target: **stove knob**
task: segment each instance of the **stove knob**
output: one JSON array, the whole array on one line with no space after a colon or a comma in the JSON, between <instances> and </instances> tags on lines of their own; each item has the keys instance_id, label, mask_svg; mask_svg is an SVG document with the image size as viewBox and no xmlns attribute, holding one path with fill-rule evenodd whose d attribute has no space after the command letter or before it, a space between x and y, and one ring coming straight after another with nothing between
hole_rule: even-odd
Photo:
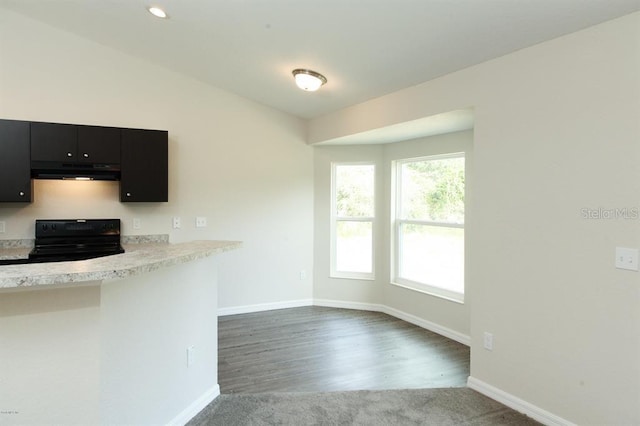
<instances>
[{"instance_id":1,"label":"stove knob","mask_svg":"<svg viewBox=\"0 0 640 426\"><path fill-rule=\"evenodd\" d=\"M43 231L47 231L48 230L48 226L47 224L43 224L42 227Z\"/></svg>"}]
</instances>

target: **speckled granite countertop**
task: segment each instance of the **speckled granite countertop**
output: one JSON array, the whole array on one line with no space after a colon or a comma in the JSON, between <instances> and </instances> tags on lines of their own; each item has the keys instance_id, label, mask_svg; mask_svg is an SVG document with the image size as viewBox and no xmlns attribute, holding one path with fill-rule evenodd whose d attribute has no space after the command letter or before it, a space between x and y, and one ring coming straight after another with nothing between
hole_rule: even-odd
<instances>
[{"instance_id":1,"label":"speckled granite countertop","mask_svg":"<svg viewBox=\"0 0 640 426\"><path fill-rule=\"evenodd\" d=\"M0 266L0 289L5 289L44 286L67 283L75 283L127 277L152 271L160 268L183 263L216 254L240 248L243 243L236 241L195 241L186 243L171 244L164 242L129 244L123 244L126 253L87 260L67 262L39 263ZM26 257L31 248L5 248L0 250L0 254L4 256L11 256ZM20 249L25 252L20 256Z\"/></svg>"}]
</instances>

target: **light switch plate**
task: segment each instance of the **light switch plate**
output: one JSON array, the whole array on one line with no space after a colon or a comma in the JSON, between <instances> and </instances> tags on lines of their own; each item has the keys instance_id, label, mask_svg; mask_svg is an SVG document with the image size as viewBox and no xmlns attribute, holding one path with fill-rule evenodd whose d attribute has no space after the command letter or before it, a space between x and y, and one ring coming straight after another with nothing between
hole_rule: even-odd
<instances>
[{"instance_id":1,"label":"light switch plate","mask_svg":"<svg viewBox=\"0 0 640 426\"><path fill-rule=\"evenodd\" d=\"M493 350L493 334L488 332L484 332L483 339L483 345L484 349L491 351Z\"/></svg>"},{"instance_id":2,"label":"light switch plate","mask_svg":"<svg viewBox=\"0 0 640 426\"><path fill-rule=\"evenodd\" d=\"M181 226L181 221L180 217L173 217L172 222L173 228L175 229L179 229Z\"/></svg>"},{"instance_id":3,"label":"light switch plate","mask_svg":"<svg viewBox=\"0 0 640 426\"><path fill-rule=\"evenodd\" d=\"M192 366L195 362L195 347L192 345L187 348L187 367L188 367Z\"/></svg>"},{"instance_id":4,"label":"light switch plate","mask_svg":"<svg viewBox=\"0 0 640 426\"><path fill-rule=\"evenodd\" d=\"M140 229L141 227L141 222L140 218L133 218L133 229Z\"/></svg>"},{"instance_id":5,"label":"light switch plate","mask_svg":"<svg viewBox=\"0 0 640 426\"><path fill-rule=\"evenodd\" d=\"M639 270L638 258L639 256L639 250L632 248L616 247L616 253L615 264L616 268L635 271Z\"/></svg>"},{"instance_id":6,"label":"light switch plate","mask_svg":"<svg viewBox=\"0 0 640 426\"><path fill-rule=\"evenodd\" d=\"M207 226L207 218L205 217L196 217L196 227L198 228L202 228Z\"/></svg>"},{"instance_id":7,"label":"light switch plate","mask_svg":"<svg viewBox=\"0 0 640 426\"><path fill-rule=\"evenodd\" d=\"M0 221L0 233L4 233L6 232L6 228L5 223L4 221Z\"/></svg>"}]
</instances>

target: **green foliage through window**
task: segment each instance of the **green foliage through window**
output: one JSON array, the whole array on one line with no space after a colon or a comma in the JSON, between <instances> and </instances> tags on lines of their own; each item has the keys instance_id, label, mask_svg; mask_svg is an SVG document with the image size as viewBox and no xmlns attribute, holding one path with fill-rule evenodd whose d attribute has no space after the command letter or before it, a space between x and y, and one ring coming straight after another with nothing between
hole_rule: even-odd
<instances>
[{"instance_id":1,"label":"green foliage through window","mask_svg":"<svg viewBox=\"0 0 640 426\"><path fill-rule=\"evenodd\" d=\"M403 184L401 197L401 214L403 220L425 220L449 223L464 223L464 209L465 175L464 170L465 166L463 157L457 157L443 159L414 161L406 162L401 165L401 177Z\"/></svg>"},{"instance_id":2,"label":"green foliage through window","mask_svg":"<svg viewBox=\"0 0 640 426\"><path fill-rule=\"evenodd\" d=\"M336 186L336 215L340 217L370 217L374 216L374 165L338 165L335 172Z\"/></svg>"}]
</instances>

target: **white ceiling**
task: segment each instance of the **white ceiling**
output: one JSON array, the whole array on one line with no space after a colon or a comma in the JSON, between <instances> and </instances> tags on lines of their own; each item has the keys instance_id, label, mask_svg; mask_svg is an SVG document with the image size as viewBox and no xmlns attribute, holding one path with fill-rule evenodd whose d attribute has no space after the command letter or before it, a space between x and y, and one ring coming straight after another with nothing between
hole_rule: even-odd
<instances>
[{"instance_id":1,"label":"white ceiling","mask_svg":"<svg viewBox=\"0 0 640 426\"><path fill-rule=\"evenodd\" d=\"M434 78L640 9L640 0L148 0L0 0L1 6L196 78L206 83L303 118L312 118L411 86ZM291 73L294 68L309 68L323 73L329 81L320 91L313 93L303 92L295 87ZM169 20L159 20L148 13L145 8L151 4L163 6L170 16Z\"/></svg>"}]
</instances>

